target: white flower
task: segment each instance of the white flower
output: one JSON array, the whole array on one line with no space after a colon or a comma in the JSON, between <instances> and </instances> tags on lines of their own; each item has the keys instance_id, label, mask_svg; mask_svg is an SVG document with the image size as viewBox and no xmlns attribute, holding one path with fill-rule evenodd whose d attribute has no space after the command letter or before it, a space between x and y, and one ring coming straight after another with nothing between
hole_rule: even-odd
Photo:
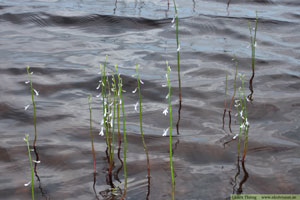
<instances>
[{"instance_id":1,"label":"white flower","mask_svg":"<svg viewBox=\"0 0 300 200\"><path fill-rule=\"evenodd\" d=\"M25 85L26 84L30 83L29 79L28 81L25 81Z\"/></svg>"},{"instance_id":2,"label":"white flower","mask_svg":"<svg viewBox=\"0 0 300 200\"><path fill-rule=\"evenodd\" d=\"M162 84L162 87L166 87L168 85L166 84Z\"/></svg>"},{"instance_id":3,"label":"white flower","mask_svg":"<svg viewBox=\"0 0 300 200\"><path fill-rule=\"evenodd\" d=\"M240 134L235 134L237 135L233 136L233 140L235 140L239 135Z\"/></svg>"},{"instance_id":4,"label":"white flower","mask_svg":"<svg viewBox=\"0 0 300 200\"><path fill-rule=\"evenodd\" d=\"M132 92L132 93L136 93L138 88L135 88Z\"/></svg>"},{"instance_id":5,"label":"white flower","mask_svg":"<svg viewBox=\"0 0 300 200\"><path fill-rule=\"evenodd\" d=\"M122 102L122 101L121 98L119 103L121 106Z\"/></svg>"},{"instance_id":6,"label":"white flower","mask_svg":"<svg viewBox=\"0 0 300 200\"><path fill-rule=\"evenodd\" d=\"M175 26L175 22L174 25L173 23L171 27L174 28Z\"/></svg>"},{"instance_id":7,"label":"white flower","mask_svg":"<svg viewBox=\"0 0 300 200\"><path fill-rule=\"evenodd\" d=\"M112 117L112 113L111 114L110 112L109 117Z\"/></svg>"},{"instance_id":8,"label":"white flower","mask_svg":"<svg viewBox=\"0 0 300 200\"><path fill-rule=\"evenodd\" d=\"M240 127L241 129L245 128L244 122L243 124L242 123Z\"/></svg>"},{"instance_id":9,"label":"white flower","mask_svg":"<svg viewBox=\"0 0 300 200\"><path fill-rule=\"evenodd\" d=\"M139 104L139 102L137 102L134 106L135 111L137 112L138 111L137 108Z\"/></svg>"},{"instance_id":10,"label":"white flower","mask_svg":"<svg viewBox=\"0 0 300 200\"><path fill-rule=\"evenodd\" d=\"M112 128L113 126L113 119L111 119L110 124Z\"/></svg>"},{"instance_id":11,"label":"white flower","mask_svg":"<svg viewBox=\"0 0 300 200\"><path fill-rule=\"evenodd\" d=\"M24 184L25 187L29 186L31 183L31 181L29 181L29 182Z\"/></svg>"},{"instance_id":12,"label":"white flower","mask_svg":"<svg viewBox=\"0 0 300 200\"><path fill-rule=\"evenodd\" d=\"M177 50L178 53L180 50L180 45L179 43Z\"/></svg>"},{"instance_id":13,"label":"white flower","mask_svg":"<svg viewBox=\"0 0 300 200\"><path fill-rule=\"evenodd\" d=\"M140 79L140 83L143 84L145 83Z\"/></svg>"},{"instance_id":14,"label":"white flower","mask_svg":"<svg viewBox=\"0 0 300 200\"><path fill-rule=\"evenodd\" d=\"M102 126L99 134L100 136L104 136L103 128Z\"/></svg>"},{"instance_id":15,"label":"white flower","mask_svg":"<svg viewBox=\"0 0 300 200\"><path fill-rule=\"evenodd\" d=\"M39 160L38 161L34 160L33 161L33 162L38 164L42 162Z\"/></svg>"},{"instance_id":16,"label":"white flower","mask_svg":"<svg viewBox=\"0 0 300 200\"><path fill-rule=\"evenodd\" d=\"M257 42L255 40L254 47L257 47Z\"/></svg>"},{"instance_id":17,"label":"white flower","mask_svg":"<svg viewBox=\"0 0 300 200\"><path fill-rule=\"evenodd\" d=\"M173 24L175 21L176 16L174 16L171 22Z\"/></svg>"},{"instance_id":18,"label":"white flower","mask_svg":"<svg viewBox=\"0 0 300 200\"><path fill-rule=\"evenodd\" d=\"M243 110L241 110L240 113L241 118L244 119L243 114Z\"/></svg>"},{"instance_id":19,"label":"white flower","mask_svg":"<svg viewBox=\"0 0 300 200\"><path fill-rule=\"evenodd\" d=\"M169 94L167 94L165 98L168 99L169 98Z\"/></svg>"},{"instance_id":20,"label":"white flower","mask_svg":"<svg viewBox=\"0 0 300 200\"><path fill-rule=\"evenodd\" d=\"M101 125L105 124L104 123L104 119L101 120Z\"/></svg>"},{"instance_id":21,"label":"white flower","mask_svg":"<svg viewBox=\"0 0 300 200\"><path fill-rule=\"evenodd\" d=\"M26 105L24 108L26 111L28 109L30 105Z\"/></svg>"},{"instance_id":22,"label":"white flower","mask_svg":"<svg viewBox=\"0 0 300 200\"><path fill-rule=\"evenodd\" d=\"M246 117L245 121L245 125L248 126L250 125Z\"/></svg>"},{"instance_id":23,"label":"white flower","mask_svg":"<svg viewBox=\"0 0 300 200\"><path fill-rule=\"evenodd\" d=\"M33 89L37 97L38 95L39 97L39 92L35 89Z\"/></svg>"},{"instance_id":24,"label":"white flower","mask_svg":"<svg viewBox=\"0 0 300 200\"><path fill-rule=\"evenodd\" d=\"M97 95L96 98L97 98L101 97L101 93Z\"/></svg>"},{"instance_id":25,"label":"white flower","mask_svg":"<svg viewBox=\"0 0 300 200\"><path fill-rule=\"evenodd\" d=\"M96 90L100 89L101 85L101 84L100 82L96 88Z\"/></svg>"},{"instance_id":26,"label":"white flower","mask_svg":"<svg viewBox=\"0 0 300 200\"><path fill-rule=\"evenodd\" d=\"M166 116L168 112L168 108L166 108L163 112L164 115Z\"/></svg>"},{"instance_id":27,"label":"white flower","mask_svg":"<svg viewBox=\"0 0 300 200\"><path fill-rule=\"evenodd\" d=\"M34 72L29 73L32 75L33 73Z\"/></svg>"},{"instance_id":28,"label":"white flower","mask_svg":"<svg viewBox=\"0 0 300 200\"><path fill-rule=\"evenodd\" d=\"M110 108L113 104L113 103L112 101L109 105Z\"/></svg>"},{"instance_id":29,"label":"white flower","mask_svg":"<svg viewBox=\"0 0 300 200\"><path fill-rule=\"evenodd\" d=\"M107 113L106 108L104 110L104 115L106 118Z\"/></svg>"},{"instance_id":30,"label":"white flower","mask_svg":"<svg viewBox=\"0 0 300 200\"><path fill-rule=\"evenodd\" d=\"M166 129L164 129L164 132L162 136L166 136L169 129L169 127Z\"/></svg>"}]
</instances>

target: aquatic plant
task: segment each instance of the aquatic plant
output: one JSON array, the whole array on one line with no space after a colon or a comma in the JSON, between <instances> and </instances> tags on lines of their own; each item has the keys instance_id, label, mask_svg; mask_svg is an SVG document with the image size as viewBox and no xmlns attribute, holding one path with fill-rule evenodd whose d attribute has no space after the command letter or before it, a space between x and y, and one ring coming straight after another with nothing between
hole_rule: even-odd
<instances>
[{"instance_id":1,"label":"aquatic plant","mask_svg":"<svg viewBox=\"0 0 300 200\"><path fill-rule=\"evenodd\" d=\"M240 149L241 133L244 128L244 145L243 150L242 161L244 161L246 156L248 139L248 134L250 125L247 118L247 103L245 94L244 85L243 75L241 73L240 78L242 87L239 88L239 99L240 100L236 101L236 105L238 113L238 118L240 126L239 136L238 149L238 157L240 154ZM240 106L240 110L239 108Z\"/></svg>"},{"instance_id":2,"label":"aquatic plant","mask_svg":"<svg viewBox=\"0 0 300 200\"><path fill-rule=\"evenodd\" d=\"M94 144L93 140L92 125L92 115L91 100L91 95L88 96L89 113L90 119L89 117L90 133L91 140L92 152L93 156L94 168L94 174L96 174L96 160L95 155Z\"/></svg>"},{"instance_id":3,"label":"aquatic plant","mask_svg":"<svg viewBox=\"0 0 300 200\"><path fill-rule=\"evenodd\" d=\"M228 72L226 72L225 88L225 92L224 105L223 121L223 128L224 130L225 116L227 108L227 84L228 76Z\"/></svg>"},{"instance_id":4,"label":"aquatic plant","mask_svg":"<svg viewBox=\"0 0 300 200\"><path fill-rule=\"evenodd\" d=\"M165 130L163 135L166 135L166 133L169 129L169 144L170 162L171 179L172 183L172 200L176 199L175 198L175 183L174 174L173 165L173 161L172 156L173 158L172 151L172 117L171 100L171 87L169 79L169 73L171 70L170 66L168 65L168 61L166 61L167 68L167 72L166 76L168 88L168 96L167 94L168 100L168 106L170 121L170 126L169 128Z\"/></svg>"},{"instance_id":5,"label":"aquatic plant","mask_svg":"<svg viewBox=\"0 0 300 200\"><path fill-rule=\"evenodd\" d=\"M31 183L32 195L32 200L36 199L34 197L34 173L33 166L32 161L33 163L31 156L31 151L29 143L29 136L30 135L26 134L25 135L24 141L26 142L28 154L29 159L30 163L31 173L31 182L30 182L24 185L27 186Z\"/></svg>"},{"instance_id":6,"label":"aquatic plant","mask_svg":"<svg viewBox=\"0 0 300 200\"><path fill-rule=\"evenodd\" d=\"M34 97L34 93L37 97L39 94L39 93L35 88L34 90L32 82L31 78L31 75L34 73L29 71L30 67L28 65L26 68L28 76L28 81L25 82L27 85L29 82L30 86L31 94L33 109L34 115L34 134L33 147L34 149L36 145L37 135L37 125L36 121L37 123L36 116L36 109ZM29 106L28 104L26 107L25 105L25 110L27 110ZM38 161L39 160L37 156L36 161Z\"/></svg>"},{"instance_id":7,"label":"aquatic plant","mask_svg":"<svg viewBox=\"0 0 300 200\"><path fill-rule=\"evenodd\" d=\"M178 116L178 120L176 125L177 131L178 136L179 134L179 125L181 113L182 100L181 89L181 85L180 68L180 51L179 34L179 28L178 24L179 20L178 17L178 13L176 4L175 0L173 0L174 7L175 13L175 15L172 21L173 25L172 25L173 27L175 22L176 26L176 35L177 53L177 58L178 74L178 78L179 96L179 103Z\"/></svg>"},{"instance_id":8,"label":"aquatic plant","mask_svg":"<svg viewBox=\"0 0 300 200\"><path fill-rule=\"evenodd\" d=\"M231 111L233 104L236 93L236 85L237 73L237 69L238 63L236 58L235 56L235 54L233 59L235 62L235 70L234 85L234 92L232 96L228 112L229 118L229 129L232 134L231 125ZM223 129L224 127L224 121L223 123Z\"/></svg>"},{"instance_id":9,"label":"aquatic plant","mask_svg":"<svg viewBox=\"0 0 300 200\"><path fill-rule=\"evenodd\" d=\"M123 200L125 198L127 191L127 167L126 163L127 145L127 141L125 129L125 113L123 97L122 92L123 92L122 87L123 87L122 78L121 78L119 73L118 72L118 68L116 64L115 68L118 78L118 95L119 97L122 110L123 127L123 131L124 149L124 160L123 164L124 170L124 189L123 194L121 198Z\"/></svg>"},{"instance_id":10,"label":"aquatic plant","mask_svg":"<svg viewBox=\"0 0 300 200\"><path fill-rule=\"evenodd\" d=\"M257 10L256 12L256 17L254 31L254 37L252 34L252 30L250 22L248 22L249 32L250 32L251 48L251 63L252 75L249 81L249 87L250 93L247 98L251 101L253 101L253 92L254 94L253 85L253 81L255 74L255 50L257 45L256 40L257 31L258 19Z\"/></svg>"},{"instance_id":11,"label":"aquatic plant","mask_svg":"<svg viewBox=\"0 0 300 200\"><path fill-rule=\"evenodd\" d=\"M142 113L141 98L141 94L140 83L143 83L141 79L140 81L138 70L138 65L136 65L136 74L138 90L139 99L138 104L139 102L139 108L140 126L140 130L142 139L143 147L144 145L144 150L146 155L147 163L147 167L148 177L147 175L148 181L148 188L147 199L149 198L150 190L150 164L148 150L145 141L143 132L142 123Z\"/></svg>"}]
</instances>

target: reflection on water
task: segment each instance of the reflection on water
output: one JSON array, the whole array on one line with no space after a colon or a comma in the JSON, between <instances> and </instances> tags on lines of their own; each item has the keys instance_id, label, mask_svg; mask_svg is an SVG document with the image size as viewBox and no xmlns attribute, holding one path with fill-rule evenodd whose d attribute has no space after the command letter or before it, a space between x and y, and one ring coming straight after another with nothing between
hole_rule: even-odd
<instances>
[{"instance_id":1,"label":"reflection on water","mask_svg":"<svg viewBox=\"0 0 300 200\"><path fill-rule=\"evenodd\" d=\"M168 139L161 136L169 119L162 114L165 104L166 89L161 87L164 80L166 59L171 66L176 66L177 56L173 53L176 48L175 31L171 23L174 12L172 2L164 0L88 1L59 1L5 0L0 2L0 78L2 82L0 86L0 170L1 174L0 191L1 197L10 200L31 198L29 190L23 186L30 175L22 138L25 132L33 136L33 110L24 111L24 106L30 104L25 65L31 65L33 70L34 86L40 93L36 103L38 131L37 145L32 146L37 159L42 161L35 169L36 178L39 182L35 191L37 199L119 199L122 193L124 179L121 137L118 132L118 151L114 164L110 168L106 152L107 145L104 137L97 136L100 126L102 105L97 92L99 65L108 54L107 73L112 76L114 64L118 64L124 83L124 97L128 138L127 162L128 170L128 186L127 197L131 199L170 199L170 181ZM259 0L222 1L218 0L177 0L180 21L179 34L181 45L181 56L182 106L177 100L180 88L175 70L170 73L172 88L172 106L178 113L177 135L173 145L174 170L176 174L176 195L178 199L224 199L232 193L299 193L299 157L300 153L299 132L299 103L300 93L299 50L298 46L300 29L299 1ZM237 141L226 133L237 133L239 126L233 108L229 117L229 129L220 127L223 112L224 84L224 74L228 71L228 95L232 96L234 71L231 58L234 53L239 61L239 72L245 73L245 80L250 80L252 75L248 23L254 24L256 9L260 18L255 58L255 100L247 107L250 126L247 161L235 163ZM141 92L143 103L143 126L151 163L151 179L145 175L146 161L139 131L139 119L133 108L137 98L131 92L136 86L136 80L131 77L135 72L135 64L140 64L143 68L140 75L145 84ZM86 96L90 93L96 98L93 104L94 141L98 174L91 176L92 154L90 144ZM226 148L222 147L223 143L220 138L224 138ZM230 176L234 186L228 184Z\"/></svg>"}]
</instances>

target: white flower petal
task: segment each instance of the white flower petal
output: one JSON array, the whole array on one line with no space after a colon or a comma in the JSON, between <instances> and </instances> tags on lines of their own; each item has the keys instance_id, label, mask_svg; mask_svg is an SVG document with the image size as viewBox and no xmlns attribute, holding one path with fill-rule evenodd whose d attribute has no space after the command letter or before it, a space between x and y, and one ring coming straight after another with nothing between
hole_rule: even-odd
<instances>
[{"instance_id":1,"label":"white flower petal","mask_svg":"<svg viewBox=\"0 0 300 200\"><path fill-rule=\"evenodd\" d=\"M103 128L102 126L99 134L100 136L104 136Z\"/></svg>"},{"instance_id":2,"label":"white flower petal","mask_svg":"<svg viewBox=\"0 0 300 200\"><path fill-rule=\"evenodd\" d=\"M167 84L162 84L162 87L167 87Z\"/></svg>"},{"instance_id":3,"label":"white flower petal","mask_svg":"<svg viewBox=\"0 0 300 200\"><path fill-rule=\"evenodd\" d=\"M143 84L145 83L140 79L140 83Z\"/></svg>"},{"instance_id":4,"label":"white flower petal","mask_svg":"<svg viewBox=\"0 0 300 200\"><path fill-rule=\"evenodd\" d=\"M30 83L29 79L28 81L25 81L25 85L26 84Z\"/></svg>"},{"instance_id":5,"label":"white flower petal","mask_svg":"<svg viewBox=\"0 0 300 200\"><path fill-rule=\"evenodd\" d=\"M168 99L169 98L169 94L167 94L165 98Z\"/></svg>"},{"instance_id":6,"label":"white flower petal","mask_svg":"<svg viewBox=\"0 0 300 200\"><path fill-rule=\"evenodd\" d=\"M96 90L99 90L101 86L101 83L97 85L99 86L96 87Z\"/></svg>"},{"instance_id":7,"label":"white flower petal","mask_svg":"<svg viewBox=\"0 0 300 200\"><path fill-rule=\"evenodd\" d=\"M134 106L135 111L137 112L138 111L137 108L139 104L139 102L137 102Z\"/></svg>"},{"instance_id":8,"label":"white flower petal","mask_svg":"<svg viewBox=\"0 0 300 200\"><path fill-rule=\"evenodd\" d=\"M239 135L240 134L235 134L237 135L233 136L233 140L235 140Z\"/></svg>"},{"instance_id":9,"label":"white flower petal","mask_svg":"<svg viewBox=\"0 0 300 200\"><path fill-rule=\"evenodd\" d=\"M132 93L136 93L138 88L135 88L132 92Z\"/></svg>"},{"instance_id":10,"label":"white flower petal","mask_svg":"<svg viewBox=\"0 0 300 200\"><path fill-rule=\"evenodd\" d=\"M39 97L39 92L35 89L33 89L37 97L38 95Z\"/></svg>"},{"instance_id":11,"label":"white flower petal","mask_svg":"<svg viewBox=\"0 0 300 200\"><path fill-rule=\"evenodd\" d=\"M163 112L164 115L166 116L168 112L168 108L166 108Z\"/></svg>"},{"instance_id":12,"label":"white flower petal","mask_svg":"<svg viewBox=\"0 0 300 200\"><path fill-rule=\"evenodd\" d=\"M24 184L25 187L29 186L31 183L31 181L29 181L29 182Z\"/></svg>"},{"instance_id":13,"label":"white flower petal","mask_svg":"<svg viewBox=\"0 0 300 200\"><path fill-rule=\"evenodd\" d=\"M97 95L96 98L98 98L102 96L101 93Z\"/></svg>"},{"instance_id":14,"label":"white flower petal","mask_svg":"<svg viewBox=\"0 0 300 200\"><path fill-rule=\"evenodd\" d=\"M38 161L34 160L33 161L33 162L38 164L42 162L39 160Z\"/></svg>"},{"instance_id":15,"label":"white flower petal","mask_svg":"<svg viewBox=\"0 0 300 200\"><path fill-rule=\"evenodd\" d=\"M180 50L180 45L179 43L177 50L178 53Z\"/></svg>"},{"instance_id":16,"label":"white flower petal","mask_svg":"<svg viewBox=\"0 0 300 200\"><path fill-rule=\"evenodd\" d=\"M27 105L23 108L26 110L31 106L29 105Z\"/></svg>"},{"instance_id":17,"label":"white flower petal","mask_svg":"<svg viewBox=\"0 0 300 200\"><path fill-rule=\"evenodd\" d=\"M164 129L164 132L162 136L166 136L169 129L169 127L166 129Z\"/></svg>"}]
</instances>

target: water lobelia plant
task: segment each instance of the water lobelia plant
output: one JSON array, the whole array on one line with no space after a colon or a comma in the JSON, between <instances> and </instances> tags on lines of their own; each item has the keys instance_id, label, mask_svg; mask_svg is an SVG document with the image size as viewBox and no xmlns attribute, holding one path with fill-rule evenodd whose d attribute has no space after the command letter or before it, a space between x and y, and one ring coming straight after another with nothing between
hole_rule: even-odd
<instances>
[{"instance_id":1,"label":"water lobelia plant","mask_svg":"<svg viewBox=\"0 0 300 200\"><path fill-rule=\"evenodd\" d=\"M252 34L252 29L249 21L248 23L249 31L250 32L251 48L251 61L252 75L249 81L249 87L250 93L247 98L251 101L253 101L253 92L254 94L253 85L253 81L255 74L255 50L257 45L256 40L257 31L258 19L257 10L256 12L256 16L254 32L254 37Z\"/></svg>"},{"instance_id":2,"label":"water lobelia plant","mask_svg":"<svg viewBox=\"0 0 300 200\"><path fill-rule=\"evenodd\" d=\"M238 150L238 156L240 156L240 151L241 133L244 128L244 145L243 150L242 161L244 161L246 156L248 139L248 134L250 126L250 125L247 118L247 103L245 94L244 85L243 75L241 73L240 78L242 87L239 88L239 100L235 102L238 104L236 105L238 113L238 118L240 125L239 135Z\"/></svg>"},{"instance_id":3,"label":"water lobelia plant","mask_svg":"<svg viewBox=\"0 0 300 200\"><path fill-rule=\"evenodd\" d=\"M24 141L26 142L28 154L29 159L30 163L31 173L31 181L28 183L23 185L28 186L31 182L32 194L32 200L36 199L34 197L34 171L32 161L33 163L31 156L31 151L29 143L29 136L30 135L26 134L25 135Z\"/></svg>"},{"instance_id":4,"label":"water lobelia plant","mask_svg":"<svg viewBox=\"0 0 300 200\"><path fill-rule=\"evenodd\" d=\"M123 98L122 91L123 93L122 86L123 88L122 78L121 78L119 73L118 72L118 68L116 64L115 68L118 78L118 94L120 101L120 102L122 109L123 128L123 132L124 148L124 156L123 160L124 174L124 189L123 194L121 198L121 200L124 200L125 197L127 192L127 167L126 163L127 147L127 141L125 129L125 112Z\"/></svg>"},{"instance_id":5,"label":"water lobelia plant","mask_svg":"<svg viewBox=\"0 0 300 200\"><path fill-rule=\"evenodd\" d=\"M138 70L138 65L136 65L136 70L137 86L139 87L137 87L139 98L138 104L139 106L140 127L140 130L145 153L146 155L147 163L147 167L148 177L147 175L148 181L148 190L146 199L149 199L150 191L150 164L148 150L145 141L143 132L142 123L142 113L141 98L141 94L140 83L143 84L144 84L141 79L140 81ZM136 89L135 91L132 91L135 93Z\"/></svg>"},{"instance_id":6,"label":"water lobelia plant","mask_svg":"<svg viewBox=\"0 0 300 200\"><path fill-rule=\"evenodd\" d=\"M174 7L175 13L175 15L172 21L172 28L175 24L176 26L176 35L177 53L177 58L178 74L178 78L179 96L179 103L178 116L178 120L176 126L178 136L179 134L179 125L181 113L182 100L181 87L180 67L180 51L179 34L179 29L178 22L179 24L178 13L177 8L175 0L173 0Z\"/></svg>"},{"instance_id":7,"label":"water lobelia plant","mask_svg":"<svg viewBox=\"0 0 300 200\"><path fill-rule=\"evenodd\" d=\"M34 90L32 82L31 78L31 75L34 73L29 71L30 67L28 65L26 68L28 76L28 81L24 82L27 84L29 83L30 84L30 88L31 92L32 101L34 116L34 133L33 148L37 147L36 146L37 134L36 113L36 107L34 97L34 93L37 97L39 94L39 93L35 88ZM25 106L25 110L27 110L28 109L30 105L26 105L28 106ZM37 156L36 161L38 161L39 160Z\"/></svg>"},{"instance_id":8,"label":"water lobelia plant","mask_svg":"<svg viewBox=\"0 0 300 200\"><path fill-rule=\"evenodd\" d=\"M167 68L167 72L166 76L168 88L168 96L167 94L168 100L168 108L164 110L163 114L164 113L166 115L169 109L170 125L170 127L164 131L163 137L164 136L166 136L168 129L169 131L169 144L170 162L171 180L172 182L172 200L176 199L175 198L175 183L174 174L173 165L173 161L172 156L173 158L172 151L173 151L172 146L172 117L171 100L171 87L169 79L169 73L171 70L170 66L168 65L168 61L166 61Z\"/></svg>"}]
</instances>

